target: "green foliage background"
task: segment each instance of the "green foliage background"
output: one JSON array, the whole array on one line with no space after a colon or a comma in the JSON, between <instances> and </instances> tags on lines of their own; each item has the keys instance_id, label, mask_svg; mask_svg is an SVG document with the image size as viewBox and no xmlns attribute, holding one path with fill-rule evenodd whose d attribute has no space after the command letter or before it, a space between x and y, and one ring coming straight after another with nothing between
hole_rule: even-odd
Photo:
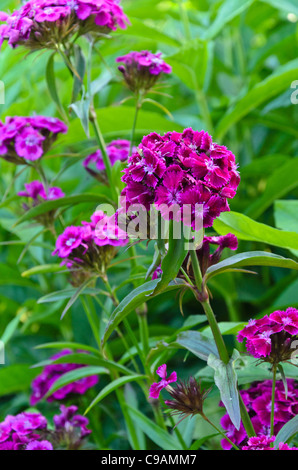
<instances>
[{"instance_id":1,"label":"green foliage background","mask_svg":"<svg viewBox=\"0 0 298 470\"><path fill-rule=\"evenodd\" d=\"M298 78L297 40L298 36L298 6L295 0L225 0L221 1L123 0L122 5L132 24L126 31L119 31L97 45L93 60L92 77L99 85L96 101L99 123L107 142L115 138L129 138L134 114L134 101L120 102L130 94L123 85L115 63L115 58L132 50L162 51L167 61L173 68L173 74L164 81L167 86L163 91L171 96L152 96L171 112L173 119L151 103L146 103L141 111L136 134L139 141L144 134L155 131L161 133L188 127L208 129L216 140L230 148L238 159L241 181L236 197L231 203L232 213L224 214L214 226L218 233L235 232L240 240L239 251L264 250L297 260L298 246L298 106L291 103L291 83ZM6 365L0 367L0 418L27 407L31 380L41 370L29 368L34 364L49 357L49 350L34 349L38 344L56 341L72 341L90 345L90 331L79 301L74 304L62 322L59 317L67 301L63 298L50 302L37 302L41 297L70 287L65 273L25 274L32 267L57 262L51 255L54 240L38 236L23 253L24 246L41 229L27 222L13 226L22 214L20 202L14 196L33 175L1 160L0 183L1 202L0 207L0 333L6 341ZM214 309L220 322L232 321L227 331L231 347L234 341L232 335L242 323L253 317L290 306L298 307L298 279L295 271L272 267L253 268L257 275L225 273L211 282ZM34 113L60 116L56 105L52 102L45 77L45 71L50 52L29 54L24 51L3 46L0 55L0 79L5 83L6 101L0 107L1 117ZM82 171L82 158L97 147L94 139L87 140L80 121L67 110L71 99L71 79L58 57L55 62L57 86L62 105L69 117L69 132L59 140L45 160L47 172L68 196L86 193L109 195L109 188L103 188ZM196 314L202 314L192 296L185 295L182 318L175 294L167 293L149 303L149 327L152 346L172 335ZM128 446L113 393L98 408L93 427L107 447L120 448ZM75 224L87 219L98 205L94 200L67 206L63 216L68 223ZM120 299L131 291L132 283L127 281L128 261L110 270L111 283L119 287ZM184 378L197 371L203 364L192 356L181 366L184 353L178 352L171 362ZM137 246L141 266L132 274L142 277L151 263L153 248L144 244ZM135 409L138 405L138 386L128 384L126 390L128 403ZM114 355L127 365L121 342L113 336L111 343ZM219 420L218 397L214 392L214 400L210 400L211 411ZM19 2L2 0L1 9L6 11L18 6ZM195 430L188 426L187 432L197 438L205 434L202 426ZM40 407L49 415L54 411L44 403ZM103 89L99 86L104 83L109 72L113 77ZM103 296L102 301L109 312L112 305ZM90 400L84 396L80 405L85 408ZM99 389L106 383L103 376Z\"/></svg>"}]
</instances>

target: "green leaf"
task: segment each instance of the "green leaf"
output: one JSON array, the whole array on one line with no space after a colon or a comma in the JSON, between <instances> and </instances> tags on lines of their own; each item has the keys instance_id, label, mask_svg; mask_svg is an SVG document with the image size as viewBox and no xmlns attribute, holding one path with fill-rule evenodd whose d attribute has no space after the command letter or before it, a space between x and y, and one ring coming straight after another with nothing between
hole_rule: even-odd
<instances>
[{"instance_id":1,"label":"green leaf","mask_svg":"<svg viewBox=\"0 0 298 470\"><path fill-rule=\"evenodd\" d=\"M88 366L79 368L66 373L62 375L59 379L55 381L50 389L47 393L45 397L48 397L61 388L71 383L81 379L87 377L94 375L98 375L109 374L109 372L106 368L95 366Z\"/></svg>"},{"instance_id":2,"label":"green leaf","mask_svg":"<svg viewBox=\"0 0 298 470\"><path fill-rule=\"evenodd\" d=\"M254 88L246 93L244 97L238 100L236 105L225 115L219 123L216 130L216 138L220 140L223 138L232 125L238 122L251 111L289 87L289 86L293 80L297 79L298 71L298 59L294 59L285 65L281 65L274 73L261 82L254 86Z\"/></svg>"},{"instance_id":3,"label":"green leaf","mask_svg":"<svg viewBox=\"0 0 298 470\"><path fill-rule=\"evenodd\" d=\"M130 294L125 297L117 307L112 314L102 339L102 348L111 334L121 321L131 312L144 303L148 301L148 296L152 294L159 280L154 280L146 282L142 285L133 290ZM164 291L164 292L179 289L185 285L184 281L180 279L176 279L176 280L170 283Z\"/></svg>"},{"instance_id":4,"label":"green leaf","mask_svg":"<svg viewBox=\"0 0 298 470\"><path fill-rule=\"evenodd\" d=\"M187 86L193 90L202 89L204 85L208 62L208 51L207 42L199 39L196 39L188 42L174 54L166 59L168 63L172 66L172 72Z\"/></svg>"},{"instance_id":5,"label":"green leaf","mask_svg":"<svg viewBox=\"0 0 298 470\"><path fill-rule=\"evenodd\" d=\"M61 320L62 320L67 312L76 301L80 295L84 292L88 285L92 283L94 281L95 277L92 277L88 279L76 289L73 295L69 300L63 311L61 315Z\"/></svg>"},{"instance_id":6,"label":"green leaf","mask_svg":"<svg viewBox=\"0 0 298 470\"><path fill-rule=\"evenodd\" d=\"M195 331L187 331L179 334L176 343L185 348L201 359L207 361L210 354L212 354L216 357L219 358L219 357L216 345L213 339L208 338L204 336L199 332Z\"/></svg>"},{"instance_id":7,"label":"green leaf","mask_svg":"<svg viewBox=\"0 0 298 470\"><path fill-rule=\"evenodd\" d=\"M274 446L276 450L277 449L280 443L285 443L293 437L298 433L298 415L296 415L296 416L286 423L278 433L274 442Z\"/></svg>"},{"instance_id":8,"label":"green leaf","mask_svg":"<svg viewBox=\"0 0 298 470\"><path fill-rule=\"evenodd\" d=\"M208 40L212 39L223 29L225 25L239 15L252 4L255 0L225 0L220 7L217 15L213 23L208 27L207 31L203 34L203 38L208 39Z\"/></svg>"},{"instance_id":9,"label":"green leaf","mask_svg":"<svg viewBox=\"0 0 298 470\"><path fill-rule=\"evenodd\" d=\"M47 365L54 364L61 364L66 363L88 365L92 365L101 366L111 371L117 371L122 373L126 375L132 375L133 371L122 365L94 355L83 353L78 353L76 352L72 354L68 354L57 359L51 360L51 359L43 361L33 366L34 368L39 367L43 367ZM71 348L79 349L85 348L83 350L94 352L91 347L88 348L84 345L79 345L73 344ZM61 348L69 347L69 343L61 343ZM96 354L99 352L95 350Z\"/></svg>"},{"instance_id":10,"label":"green leaf","mask_svg":"<svg viewBox=\"0 0 298 470\"><path fill-rule=\"evenodd\" d=\"M19 314L14 318L13 318L6 327L1 338L1 342L3 342L4 344L8 344L7 343L13 335L17 328L20 321L21 314Z\"/></svg>"},{"instance_id":11,"label":"green leaf","mask_svg":"<svg viewBox=\"0 0 298 470\"><path fill-rule=\"evenodd\" d=\"M94 354L100 355L99 351L96 349L90 346L83 344L79 343L65 342L53 342L51 343L46 343L36 346L35 349L69 349L76 350L81 349L83 350L92 352Z\"/></svg>"},{"instance_id":12,"label":"green leaf","mask_svg":"<svg viewBox=\"0 0 298 470\"><path fill-rule=\"evenodd\" d=\"M247 215L256 219L269 207L270 207L275 200L287 194L298 187L298 158L294 158L277 169L267 181L266 187L264 193L253 202L245 212Z\"/></svg>"},{"instance_id":13,"label":"green leaf","mask_svg":"<svg viewBox=\"0 0 298 470\"><path fill-rule=\"evenodd\" d=\"M74 67L77 72L78 75L74 75L73 80L73 87L71 103L75 102L82 88L86 69L86 61L83 53L81 49L78 45L74 45L74 56L75 62Z\"/></svg>"},{"instance_id":14,"label":"green leaf","mask_svg":"<svg viewBox=\"0 0 298 470\"><path fill-rule=\"evenodd\" d=\"M297 4L295 0L281 0L283 1L275 0L262 0L262 2L266 3L282 11L283 12L289 13L293 13L298 16L298 8Z\"/></svg>"},{"instance_id":15,"label":"green leaf","mask_svg":"<svg viewBox=\"0 0 298 470\"><path fill-rule=\"evenodd\" d=\"M142 430L153 442L164 450L182 450L181 445L176 438L168 433L163 429L153 422L142 413L140 411L128 406L130 412L135 421Z\"/></svg>"},{"instance_id":16,"label":"green leaf","mask_svg":"<svg viewBox=\"0 0 298 470\"><path fill-rule=\"evenodd\" d=\"M276 227L283 230L292 231L298 233L298 200L277 200L274 204L274 213L275 223ZM298 250L291 250L294 255L298 257Z\"/></svg>"},{"instance_id":17,"label":"green leaf","mask_svg":"<svg viewBox=\"0 0 298 470\"><path fill-rule=\"evenodd\" d=\"M167 288L170 282L175 279L188 252L187 241L187 237L185 237L183 224L178 224L175 222L171 221L170 226L169 240L168 245L168 249L166 254L162 261L161 265L162 273L161 277L158 281L157 285L152 294L153 295L160 293ZM178 238L174 238L175 230L175 225L178 229L178 225L180 225L181 231L181 236Z\"/></svg>"},{"instance_id":18,"label":"green leaf","mask_svg":"<svg viewBox=\"0 0 298 470\"><path fill-rule=\"evenodd\" d=\"M210 355L208 359L208 365L215 370L214 377L214 381L220 391L220 395L231 420L238 431L240 429L241 417L238 391L237 384L237 375L235 371L235 363L240 357L240 353L235 349L232 356L228 364L226 364L213 354Z\"/></svg>"},{"instance_id":19,"label":"green leaf","mask_svg":"<svg viewBox=\"0 0 298 470\"><path fill-rule=\"evenodd\" d=\"M67 206L73 207L75 205L88 202L92 203L97 204L104 202L112 203L110 199L106 196L102 194L93 194L86 193L67 197L60 198L55 200L46 201L30 209L21 217L17 221L13 226L16 226L23 222L36 218L38 216L59 208Z\"/></svg>"},{"instance_id":20,"label":"green leaf","mask_svg":"<svg viewBox=\"0 0 298 470\"><path fill-rule=\"evenodd\" d=\"M45 360L34 365L33 368L40 367L44 367L48 365L55 364L77 364L82 365L103 366L99 362L104 362L104 360L102 360L97 356L91 354L83 353L79 353L75 352L75 353L65 355L65 356L60 357L57 359L51 359Z\"/></svg>"},{"instance_id":21,"label":"green leaf","mask_svg":"<svg viewBox=\"0 0 298 470\"><path fill-rule=\"evenodd\" d=\"M206 274L206 279L208 280L218 274L229 271L236 268L247 266L273 266L278 267L298 270L298 263L291 259L285 258L281 256L271 253L259 251L255 251L249 252L240 253L236 255L230 257L208 268Z\"/></svg>"},{"instance_id":22,"label":"green leaf","mask_svg":"<svg viewBox=\"0 0 298 470\"><path fill-rule=\"evenodd\" d=\"M276 226L280 229L296 232L298 232L298 200L277 200L274 204L274 214Z\"/></svg>"},{"instance_id":23,"label":"green leaf","mask_svg":"<svg viewBox=\"0 0 298 470\"><path fill-rule=\"evenodd\" d=\"M130 16L131 25L125 32L125 36L130 36L152 40L152 37L156 41L175 47L179 46L179 41L175 38L168 35L160 31L160 29L150 26L146 25L144 21ZM113 33L117 36L117 34L123 35L122 31L118 33L117 32Z\"/></svg>"},{"instance_id":24,"label":"green leaf","mask_svg":"<svg viewBox=\"0 0 298 470\"><path fill-rule=\"evenodd\" d=\"M72 298L75 293L77 292L77 289L73 288L69 289L67 289L59 291L54 292L46 295L38 299L37 303L41 304L42 303L49 303L63 300ZM84 290L84 294L95 295L100 294L103 292L99 289L93 288L88 288Z\"/></svg>"},{"instance_id":25,"label":"green leaf","mask_svg":"<svg viewBox=\"0 0 298 470\"><path fill-rule=\"evenodd\" d=\"M91 403L87 409L86 410L84 414L86 414L98 403L111 393L116 390L120 387L127 383L145 379L147 377L146 376L138 374L139 375L135 374L135 375L126 376L118 378L109 384L101 390L101 391Z\"/></svg>"},{"instance_id":26,"label":"green leaf","mask_svg":"<svg viewBox=\"0 0 298 470\"><path fill-rule=\"evenodd\" d=\"M220 235L224 235L230 232L236 235L241 240L257 241L258 242L289 249L298 249L298 234L294 232L290 232L279 230L264 224L257 222L242 214L233 211L224 213L214 221L213 227Z\"/></svg>"},{"instance_id":27,"label":"green leaf","mask_svg":"<svg viewBox=\"0 0 298 470\"><path fill-rule=\"evenodd\" d=\"M56 105L61 115L64 119L64 120L68 121L65 111L61 103L58 93L57 89L55 72L54 67L54 60L56 52L53 52L49 58L46 69L46 80L48 87L48 89L52 99Z\"/></svg>"},{"instance_id":28,"label":"green leaf","mask_svg":"<svg viewBox=\"0 0 298 470\"><path fill-rule=\"evenodd\" d=\"M61 267L61 265L59 264L48 264L44 265L36 266L32 268L21 273L22 277L30 277L38 274L55 273L62 271L65 271L65 267Z\"/></svg>"},{"instance_id":29,"label":"green leaf","mask_svg":"<svg viewBox=\"0 0 298 470\"><path fill-rule=\"evenodd\" d=\"M15 364L5 367L1 366L0 373L0 396L23 392L29 390L31 385L32 380L35 378L38 372L35 370L30 370L30 365L26 364Z\"/></svg>"}]
</instances>

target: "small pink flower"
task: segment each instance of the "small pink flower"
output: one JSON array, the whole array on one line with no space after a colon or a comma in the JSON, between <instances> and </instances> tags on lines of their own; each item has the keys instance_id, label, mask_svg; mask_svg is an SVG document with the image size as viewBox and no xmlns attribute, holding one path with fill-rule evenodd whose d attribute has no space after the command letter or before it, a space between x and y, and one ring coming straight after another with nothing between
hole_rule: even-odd
<instances>
[{"instance_id":1,"label":"small pink flower","mask_svg":"<svg viewBox=\"0 0 298 470\"><path fill-rule=\"evenodd\" d=\"M169 377L167 379L167 366L168 365L164 364L158 368L156 372L158 376L162 379L159 383L153 383L150 388L149 395L150 397L157 400L162 389L167 387L169 384L177 381L177 374L175 371L171 373Z\"/></svg>"}]
</instances>

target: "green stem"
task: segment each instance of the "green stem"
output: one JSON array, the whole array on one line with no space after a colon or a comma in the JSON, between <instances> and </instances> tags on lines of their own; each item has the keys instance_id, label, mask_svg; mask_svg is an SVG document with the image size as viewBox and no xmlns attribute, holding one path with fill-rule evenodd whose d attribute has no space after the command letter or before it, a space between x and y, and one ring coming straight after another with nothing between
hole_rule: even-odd
<instances>
[{"instance_id":1,"label":"green stem","mask_svg":"<svg viewBox=\"0 0 298 470\"><path fill-rule=\"evenodd\" d=\"M129 155L133 154L132 153L133 146L135 137L135 133L138 116L140 110L142 105L142 100L140 100L140 96L139 91L136 96L136 106L133 124L131 134L131 138Z\"/></svg>"},{"instance_id":2,"label":"green stem","mask_svg":"<svg viewBox=\"0 0 298 470\"><path fill-rule=\"evenodd\" d=\"M274 424L275 406L275 398L276 380L277 367L275 364L273 367L273 371L272 390L271 407L271 411L270 430L270 435L273 436L274 434Z\"/></svg>"},{"instance_id":3,"label":"green stem","mask_svg":"<svg viewBox=\"0 0 298 470\"><path fill-rule=\"evenodd\" d=\"M218 351L221 360L226 364L228 364L230 359L228 352L217 322L214 313L210 304L209 299L200 302L203 308L205 313L213 335ZM256 435L250 418L247 410L239 393L240 408L242 421L248 436L250 437ZM198 259L194 250L190 250L190 254L197 288L200 293L202 292L202 277Z\"/></svg>"},{"instance_id":4,"label":"green stem","mask_svg":"<svg viewBox=\"0 0 298 470\"><path fill-rule=\"evenodd\" d=\"M180 12L181 19L184 29L186 39L189 41L192 39L191 30L188 16L187 11L184 5L184 1L182 0L178 0Z\"/></svg>"},{"instance_id":5,"label":"green stem","mask_svg":"<svg viewBox=\"0 0 298 470\"><path fill-rule=\"evenodd\" d=\"M98 124L96 113L93 107L92 107L90 111L90 115L89 119L93 127L95 136L99 147L101 151L109 183L111 188L114 189L114 194L115 192L114 186L112 183L112 167L111 162L107 153L106 146L102 133ZM117 197L118 195L116 191Z\"/></svg>"},{"instance_id":6,"label":"green stem","mask_svg":"<svg viewBox=\"0 0 298 470\"><path fill-rule=\"evenodd\" d=\"M197 89L196 92L196 97L198 105L199 106L201 115L206 126L207 131L211 133L213 133L213 125L211 116L209 110L207 101L204 93L201 89Z\"/></svg>"},{"instance_id":7,"label":"green stem","mask_svg":"<svg viewBox=\"0 0 298 470\"><path fill-rule=\"evenodd\" d=\"M137 313L139 325L140 334L141 342L143 346L143 353L146 359L146 357L150 349L149 346L149 336L147 319L146 306L144 305L142 309L140 307L140 312Z\"/></svg>"},{"instance_id":8,"label":"green stem","mask_svg":"<svg viewBox=\"0 0 298 470\"><path fill-rule=\"evenodd\" d=\"M190 254L192 265L193 270L195 278L196 285L199 291L200 292L202 288L202 276L197 255L195 250L190 250Z\"/></svg>"},{"instance_id":9,"label":"green stem","mask_svg":"<svg viewBox=\"0 0 298 470\"><path fill-rule=\"evenodd\" d=\"M203 414L201 415L206 422L207 422L220 434L230 443L235 450L239 450L239 449L226 435L226 434L222 431L214 424Z\"/></svg>"}]
</instances>

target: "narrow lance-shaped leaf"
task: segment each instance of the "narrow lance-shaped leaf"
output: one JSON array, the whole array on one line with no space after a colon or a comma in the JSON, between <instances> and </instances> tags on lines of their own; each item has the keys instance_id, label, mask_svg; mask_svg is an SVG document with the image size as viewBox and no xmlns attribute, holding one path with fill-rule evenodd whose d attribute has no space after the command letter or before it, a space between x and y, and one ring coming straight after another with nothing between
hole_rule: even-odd
<instances>
[{"instance_id":1,"label":"narrow lance-shaped leaf","mask_svg":"<svg viewBox=\"0 0 298 470\"><path fill-rule=\"evenodd\" d=\"M190 229L182 224L178 222L170 221L169 230L169 236L168 249L166 254L161 264L162 274L161 278L158 283L155 289L151 295L155 295L163 291L169 284L169 283L175 279L188 252L187 244L189 237ZM187 235L184 233L187 232Z\"/></svg>"},{"instance_id":2,"label":"narrow lance-shaped leaf","mask_svg":"<svg viewBox=\"0 0 298 470\"><path fill-rule=\"evenodd\" d=\"M219 358L219 357L215 341L202 335L200 332L194 331L186 331L179 334L176 343L177 343L191 352L202 360L207 361L210 354L212 354L216 357Z\"/></svg>"},{"instance_id":3,"label":"narrow lance-shaped leaf","mask_svg":"<svg viewBox=\"0 0 298 470\"><path fill-rule=\"evenodd\" d=\"M54 392L67 385L80 379L94 375L98 375L109 374L109 372L106 368L94 366L87 366L85 367L79 368L66 373L62 375L59 379L55 381L49 391L47 392L46 397L51 396Z\"/></svg>"},{"instance_id":4,"label":"narrow lance-shaped leaf","mask_svg":"<svg viewBox=\"0 0 298 470\"><path fill-rule=\"evenodd\" d=\"M298 68L298 59L294 59L286 64L281 66L271 75L261 82L255 85L253 89L246 93L244 97L237 101L237 103L234 108L227 113L219 123L216 132L216 138L220 140L225 136L230 127L239 121L251 111L274 96L278 95L279 93L288 88L292 81L297 80Z\"/></svg>"},{"instance_id":5,"label":"narrow lance-shaped leaf","mask_svg":"<svg viewBox=\"0 0 298 470\"><path fill-rule=\"evenodd\" d=\"M171 435L161 428L137 409L127 406L134 420L142 430L153 442L164 450L182 450L181 445L175 437Z\"/></svg>"},{"instance_id":6,"label":"narrow lance-shaped leaf","mask_svg":"<svg viewBox=\"0 0 298 470\"><path fill-rule=\"evenodd\" d=\"M207 280L214 276L219 274L230 270L235 268L247 266L273 266L282 268L286 268L298 270L298 263L291 259L287 258L271 253L258 251L248 252L240 253L236 255L226 259L213 266L209 267L206 273L206 278Z\"/></svg>"},{"instance_id":7,"label":"narrow lance-shaped leaf","mask_svg":"<svg viewBox=\"0 0 298 470\"><path fill-rule=\"evenodd\" d=\"M298 415L286 423L278 433L276 437L274 445L276 450L277 449L280 443L285 443L290 439L295 436L298 432Z\"/></svg>"},{"instance_id":8,"label":"narrow lance-shaped leaf","mask_svg":"<svg viewBox=\"0 0 298 470\"><path fill-rule=\"evenodd\" d=\"M120 387L127 383L140 380L143 380L147 377L143 375L138 374L140 375L134 374L136 375L133 375L121 377L108 384L106 387L104 387L94 400L91 403L87 409L86 408L85 414L87 414L94 406L111 393L116 390Z\"/></svg>"},{"instance_id":9,"label":"narrow lance-shaped leaf","mask_svg":"<svg viewBox=\"0 0 298 470\"><path fill-rule=\"evenodd\" d=\"M236 235L240 240L255 241L271 245L289 249L298 249L298 233L279 230L262 223L257 222L242 214L233 211L222 214L214 222L213 228L221 235L225 235L230 232Z\"/></svg>"},{"instance_id":10,"label":"narrow lance-shaped leaf","mask_svg":"<svg viewBox=\"0 0 298 470\"><path fill-rule=\"evenodd\" d=\"M69 206L73 207L74 205L84 203L91 202L95 204L98 204L102 202L106 202L111 203L111 201L106 195L100 194L95 194L86 193L78 195L60 198L58 199L46 201L33 207L27 211L24 215L20 217L14 225L14 227L25 221L34 219L38 216L54 210L58 209L62 207Z\"/></svg>"},{"instance_id":11,"label":"narrow lance-shaped leaf","mask_svg":"<svg viewBox=\"0 0 298 470\"><path fill-rule=\"evenodd\" d=\"M104 345L111 334L115 329L118 325L126 316L148 300L148 296L153 293L159 280L154 280L147 282L133 290L130 294L125 297L122 301L116 308L112 314L102 339L102 347ZM173 290L180 289L185 286L185 282L181 279L177 279L172 282L166 287L165 291L169 291Z\"/></svg>"},{"instance_id":12,"label":"narrow lance-shaped leaf","mask_svg":"<svg viewBox=\"0 0 298 470\"><path fill-rule=\"evenodd\" d=\"M241 419L239 397L237 385L237 376L234 365L236 361L241 357L237 350L234 350L233 354L228 364L226 364L211 353L208 359L208 365L215 370L214 381L220 392L221 398L232 422L238 431L240 428Z\"/></svg>"},{"instance_id":13,"label":"narrow lance-shaped leaf","mask_svg":"<svg viewBox=\"0 0 298 470\"><path fill-rule=\"evenodd\" d=\"M57 53L53 52L49 58L46 69L46 79L48 87L49 92L59 111L62 117L67 121L68 119L64 109L62 105L58 94L55 75L54 66L54 62L55 54Z\"/></svg>"}]
</instances>

